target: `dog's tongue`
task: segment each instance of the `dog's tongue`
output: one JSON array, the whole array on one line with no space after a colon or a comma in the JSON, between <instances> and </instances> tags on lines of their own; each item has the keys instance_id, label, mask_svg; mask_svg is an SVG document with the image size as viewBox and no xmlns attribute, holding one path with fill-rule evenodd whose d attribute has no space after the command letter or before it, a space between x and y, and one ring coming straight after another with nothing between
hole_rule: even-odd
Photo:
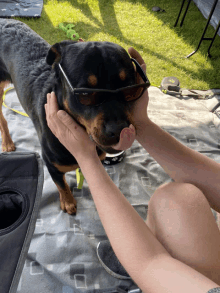
<instances>
[{"instance_id":1,"label":"dog's tongue","mask_svg":"<svg viewBox=\"0 0 220 293\"><path fill-rule=\"evenodd\" d=\"M136 134L134 126L132 124L128 127L130 128L125 128L121 131L120 135L120 139L119 143L111 147L114 149L117 150L125 150L131 147L135 139Z\"/></svg>"}]
</instances>

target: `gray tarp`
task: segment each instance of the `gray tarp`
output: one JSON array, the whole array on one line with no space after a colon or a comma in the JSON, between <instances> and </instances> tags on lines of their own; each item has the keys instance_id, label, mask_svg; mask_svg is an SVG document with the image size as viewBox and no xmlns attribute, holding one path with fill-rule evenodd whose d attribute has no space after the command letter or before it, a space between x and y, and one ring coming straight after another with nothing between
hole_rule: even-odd
<instances>
[{"instance_id":1,"label":"gray tarp","mask_svg":"<svg viewBox=\"0 0 220 293\"><path fill-rule=\"evenodd\" d=\"M128 280L120 280L109 275L101 265L96 254L96 248L99 241L107 239L104 229L101 223L86 180L82 190L77 190L75 172L67 173L66 178L71 190L75 196L78 208L76 216L71 216L60 211L59 193L44 163L44 183L41 203L34 233L18 287L18 293L87 293L108 292L106 288L116 288L120 285L130 290L134 284ZM164 94L158 89L150 86L149 93L150 97L148 111L150 119L188 147L200 152L220 163L220 120L216 114L220 111L218 107L215 114L210 111L217 105L220 97L216 96L210 100L180 99ZM158 164L136 140L131 148L126 151L126 156L121 163L111 166L104 167L114 182L144 220L146 219L148 202L154 192L161 184L172 180ZM16 147L16 152L29 151L41 153L40 145L32 121L28 118L3 107L3 114L8 122L9 130ZM7 92L5 104L19 111L23 111L14 90Z\"/></svg>"},{"instance_id":2,"label":"gray tarp","mask_svg":"<svg viewBox=\"0 0 220 293\"><path fill-rule=\"evenodd\" d=\"M17 16L24 17L40 17L41 15L42 10L43 6L43 0L0 0L0 17L19 17Z\"/></svg>"},{"instance_id":3,"label":"gray tarp","mask_svg":"<svg viewBox=\"0 0 220 293\"><path fill-rule=\"evenodd\" d=\"M193 1L197 6L205 18L208 19L208 17L212 7L215 0L193 0ZM216 29L217 26L220 20L220 1L218 1L218 2L212 17L210 21L210 24ZM218 33L220 36L220 29Z\"/></svg>"}]
</instances>

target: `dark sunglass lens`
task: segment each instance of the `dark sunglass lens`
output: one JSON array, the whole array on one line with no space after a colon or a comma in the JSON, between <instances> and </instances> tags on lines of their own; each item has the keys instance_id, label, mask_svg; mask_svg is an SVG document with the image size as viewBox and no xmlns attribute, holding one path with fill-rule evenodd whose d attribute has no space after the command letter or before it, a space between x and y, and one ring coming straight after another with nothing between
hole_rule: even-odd
<instances>
[{"instance_id":1,"label":"dark sunglass lens","mask_svg":"<svg viewBox=\"0 0 220 293\"><path fill-rule=\"evenodd\" d=\"M145 88L143 87L141 87L137 90L136 95L136 99L138 99L144 92Z\"/></svg>"},{"instance_id":2,"label":"dark sunglass lens","mask_svg":"<svg viewBox=\"0 0 220 293\"><path fill-rule=\"evenodd\" d=\"M144 91L144 87L139 87L135 88L132 88L123 90L123 91L126 101L130 101L138 99L143 93Z\"/></svg>"},{"instance_id":3,"label":"dark sunglass lens","mask_svg":"<svg viewBox=\"0 0 220 293\"><path fill-rule=\"evenodd\" d=\"M90 94L84 93L79 93L81 94L77 94L78 99L81 104L86 105L91 105L93 104L95 99L95 95L88 93Z\"/></svg>"},{"instance_id":4,"label":"dark sunglass lens","mask_svg":"<svg viewBox=\"0 0 220 293\"><path fill-rule=\"evenodd\" d=\"M81 93L77 95L79 100L81 104L88 106L97 105L101 103L102 103L101 96L99 93L95 92L91 93Z\"/></svg>"}]
</instances>

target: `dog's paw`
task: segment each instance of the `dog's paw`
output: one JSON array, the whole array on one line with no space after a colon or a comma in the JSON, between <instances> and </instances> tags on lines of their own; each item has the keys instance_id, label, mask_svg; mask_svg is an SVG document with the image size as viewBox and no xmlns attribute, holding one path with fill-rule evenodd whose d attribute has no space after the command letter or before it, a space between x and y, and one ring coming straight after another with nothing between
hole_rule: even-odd
<instances>
[{"instance_id":1,"label":"dog's paw","mask_svg":"<svg viewBox=\"0 0 220 293\"><path fill-rule=\"evenodd\" d=\"M5 140L2 136L2 152L11 152L16 150L14 149L16 149L14 144L12 140L6 136Z\"/></svg>"},{"instance_id":2,"label":"dog's paw","mask_svg":"<svg viewBox=\"0 0 220 293\"><path fill-rule=\"evenodd\" d=\"M61 194L60 195L60 206L63 211L66 212L71 215L74 214L76 214L77 207L77 203L74 197L72 196L68 198L63 198Z\"/></svg>"}]
</instances>

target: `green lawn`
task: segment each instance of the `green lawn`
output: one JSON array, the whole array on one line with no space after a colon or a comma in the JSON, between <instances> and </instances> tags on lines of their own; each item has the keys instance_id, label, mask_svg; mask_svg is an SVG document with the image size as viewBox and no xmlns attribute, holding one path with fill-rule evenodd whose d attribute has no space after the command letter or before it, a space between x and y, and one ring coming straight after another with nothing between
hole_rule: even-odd
<instances>
[{"instance_id":1,"label":"green lawn","mask_svg":"<svg viewBox=\"0 0 220 293\"><path fill-rule=\"evenodd\" d=\"M220 68L220 38L218 35L211 50L213 56L210 60L207 55L207 49L210 42L203 42L198 52L190 58L186 60L185 56L192 52L196 48L206 23L205 19L195 5L191 4L182 28L173 26L179 11L182 0L82 0L68 0L64 1L48 0L44 0L44 7L42 13L41 18L37 19L16 18L27 24L48 42L51 44L67 39L65 32L57 28L60 22L74 23L76 32L86 41L108 41L117 43L126 49L132 46L141 53L147 65L147 73L151 83L159 86L163 78L167 76L175 76L179 79L182 88L201 89L220 88L220 80L219 76ZM163 13L152 12L152 6L159 6L167 11ZM214 33L214 28L210 25L208 31L207 36L212 36Z\"/></svg>"}]
</instances>

